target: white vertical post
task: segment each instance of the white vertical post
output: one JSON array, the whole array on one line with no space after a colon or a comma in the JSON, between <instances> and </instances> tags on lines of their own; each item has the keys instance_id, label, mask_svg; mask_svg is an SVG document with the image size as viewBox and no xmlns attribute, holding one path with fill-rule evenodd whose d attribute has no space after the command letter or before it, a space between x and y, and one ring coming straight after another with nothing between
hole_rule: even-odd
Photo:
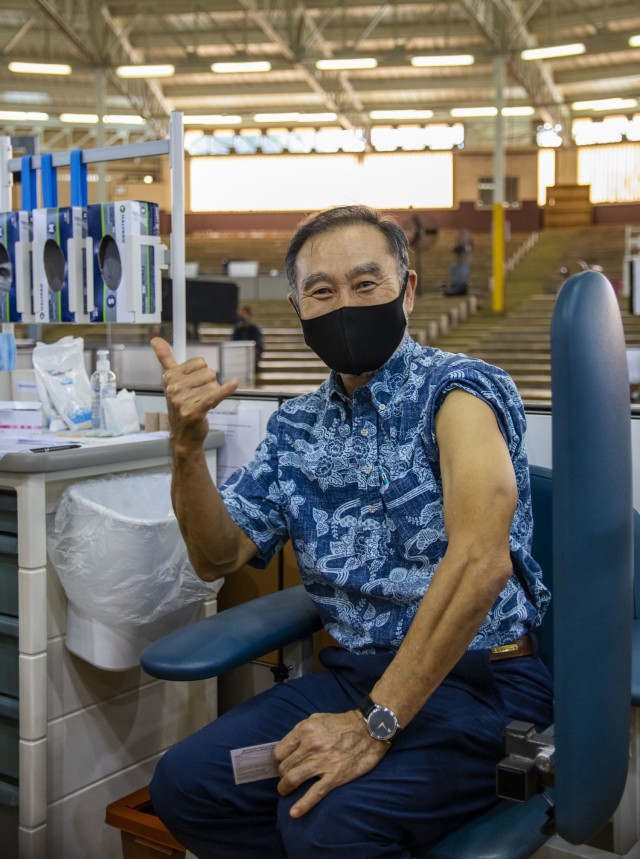
<instances>
[{"instance_id":1,"label":"white vertical post","mask_svg":"<svg viewBox=\"0 0 640 859\"><path fill-rule=\"evenodd\" d=\"M96 142L98 147L103 147L105 144L105 128L103 119L106 107L106 77L104 67L100 67L95 69L95 86L96 108L98 115L98 123L96 127ZM105 202L107 198L106 185L106 165L104 161L97 164L97 174L98 178L97 189L97 198L99 202ZM102 18L99 14L96 18Z\"/></svg>"},{"instance_id":2,"label":"white vertical post","mask_svg":"<svg viewBox=\"0 0 640 859\"><path fill-rule=\"evenodd\" d=\"M169 140L171 199L171 267L173 314L173 349L178 362L186 361L186 303L185 242L184 145L183 112L173 111L170 115Z\"/></svg>"},{"instance_id":3,"label":"white vertical post","mask_svg":"<svg viewBox=\"0 0 640 859\"><path fill-rule=\"evenodd\" d=\"M7 212L11 211L12 172L9 169L9 162L12 156L11 141L10 136L0 136L0 212Z\"/></svg>"}]
</instances>

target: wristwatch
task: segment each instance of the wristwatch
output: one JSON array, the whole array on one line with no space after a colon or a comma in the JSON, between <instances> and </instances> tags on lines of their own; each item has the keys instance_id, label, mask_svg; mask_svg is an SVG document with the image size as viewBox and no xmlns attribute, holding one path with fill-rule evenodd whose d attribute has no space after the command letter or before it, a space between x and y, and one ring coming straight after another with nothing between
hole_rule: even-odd
<instances>
[{"instance_id":1,"label":"wristwatch","mask_svg":"<svg viewBox=\"0 0 640 859\"><path fill-rule=\"evenodd\" d=\"M397 717L393 711L374 703L369 696L365 696L361 702L358 708L363 715L366 726L372 738L381 741L390 742L401 729Z\"/></svg>"}]
</instances>

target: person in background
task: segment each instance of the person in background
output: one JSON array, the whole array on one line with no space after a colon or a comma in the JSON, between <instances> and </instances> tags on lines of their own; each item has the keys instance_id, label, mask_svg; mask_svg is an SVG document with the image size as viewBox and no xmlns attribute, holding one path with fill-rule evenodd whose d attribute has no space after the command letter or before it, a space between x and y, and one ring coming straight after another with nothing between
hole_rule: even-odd
<instances>
[{"instance_id":1,"label":"person in background","mask_svg":"<svg viewBox=\"0 0 640 859\"><path fill-rule=\"evenodd\" d=\"M466 228L461 228L451 249L454 256L454 262L449 271L449 284L442 288L442 294L451 296L467 294L469 290L469 283L473 250L473 243L470 231Z\"/></svg>"},{"instance_id":2,"label":"person in background","mask_svg":"<svg viewBox=\"0 0 640 859\"><path fill-rule=\"evenodd\" d=\"M282 683L237 706L170 750L159 762L150 788L153 808L176 838L201 859L410 859L414 844L433 844L461 822L495 804L495 766L504 754L504 727L515 718L542 728L552 722L552 688L549 674L537 654L535 634L550 597L530 552L533 528L523 406L512 379L502 370L472 358L418 345L406 332L417 286L406 235L395 221L365 206L344 206L316 214L299 225L285 257L291 304L299 318L306 342L333 371L316 391L286 401L269 419L265 438L251 462L237 470L218 491L209 475L204 452L208 413L237 388L232 380L220 385L202 357L178 364L168 343L158 338L151 343L161 364L171 426L174 506L194 569L206 581L232 574L248 563L261 568L291 539L304 586L337 644L321 651L322 671ZM240 784L234 782L230 751L271 743L278 775Z\"/></svg>"},{"instance_id":3,"label":"person in background","mask_svg":"<svg viewBox=\"0 0 640 859\"><path fill-rule=\"evenodd\" d=\"M250 306L246 305L241 305L238 310L238 321L232 332L232 341L255 341L255 369L257 370L262 353L264 349L263 333L261 328L258 324L254 322Z\"/></svg>"}]
</instances>

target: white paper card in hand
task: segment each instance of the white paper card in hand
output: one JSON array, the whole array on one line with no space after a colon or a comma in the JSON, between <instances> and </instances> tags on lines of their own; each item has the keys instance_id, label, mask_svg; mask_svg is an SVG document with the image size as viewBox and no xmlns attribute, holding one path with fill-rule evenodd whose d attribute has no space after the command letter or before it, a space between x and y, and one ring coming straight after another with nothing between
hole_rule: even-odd
<instances>
[{"instance_id":1,"label":"white paper card in hand","mask_svg":"<svg viewBox=\"0 0 640 859\"><path fill-rule=\"evenodd\" d=\"M232 750L230 751L234 773L235 783L240 784L279 776L277 764L274 758L273 750L276 744L275 742Z\"/></svg>"}]
</instances>

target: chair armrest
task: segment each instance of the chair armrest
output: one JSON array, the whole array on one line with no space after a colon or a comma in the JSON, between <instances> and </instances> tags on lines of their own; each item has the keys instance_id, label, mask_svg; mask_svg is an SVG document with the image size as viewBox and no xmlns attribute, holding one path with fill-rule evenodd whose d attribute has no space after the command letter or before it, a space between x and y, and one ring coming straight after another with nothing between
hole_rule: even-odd
<instances>
[{"instance_id":1,"label":"chair armrest","mask_svg":"<svg viewBox=\"0 0 640 859\"><path fill-rule=\"evenodd\" d=\"M276 592L228 609L191 625L177 630L165 636L145 649L140 660L143 669L152 676L170 680L196 680L214 677L295 641L307 637L323 626L314 605L302 585Z\"/></svg>"}]
</instances>

